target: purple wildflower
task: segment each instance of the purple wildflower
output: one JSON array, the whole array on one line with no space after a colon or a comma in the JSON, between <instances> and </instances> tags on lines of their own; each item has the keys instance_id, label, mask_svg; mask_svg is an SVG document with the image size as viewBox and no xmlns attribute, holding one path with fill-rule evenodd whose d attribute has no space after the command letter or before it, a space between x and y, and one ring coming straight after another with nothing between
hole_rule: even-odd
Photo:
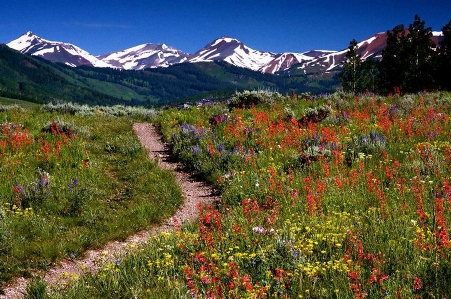
<instances>
[{"instance_id":1,"label":"purple wildflower","mask_svg":"<svg viewBox=\"0 0 451 299\"><path fill-rule=\"evenodd\" d=\"M26 191L25 190L22 186L18 184L18 181L17 183L16 181L15 186L19 191L22 195L23 197L27 197Z\"/></svg>"},{"instance_id":2,"label":"purple wildflower","mask_svg":"<svg viewBox=\"0 0 451 299\"><path fill-rule=\"evenodd\" d=\"M78 178L75 177L72 181L68 182L67 187L68 185L68 189L71 193L72 192L74 188L78 186L79 184Z\"/></svg>"}]
</instances>

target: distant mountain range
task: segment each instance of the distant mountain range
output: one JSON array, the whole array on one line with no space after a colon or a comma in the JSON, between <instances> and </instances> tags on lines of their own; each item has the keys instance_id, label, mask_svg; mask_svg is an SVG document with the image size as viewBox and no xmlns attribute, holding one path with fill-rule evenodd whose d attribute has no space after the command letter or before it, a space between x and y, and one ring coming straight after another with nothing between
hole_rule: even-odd
<instances>
[{"instance_id":1,"label":"distant mountain range","mask_svg":"<svg viewBox=\"0 0 451 299\"><path fill-rule=\"evenodd\" d=\"M347 50L335 51L314 50L303 53L283 53L279 54L251 49L236 39L225 36L217 39L192 55L163 44L145 44L116 52L95 56L72 44L46 40L37 36L31 32L27 33L5 45L0 45L0 97L22 99L42 103L53 101L70 101L79 103L108 105L119 104L158 106L208 98L217 100L226 99L238 90L253 89L270 89L289 94L293 92L332 92L340 86L339 76ZM381 53L386 45L387 33L379 33L358 43L358 52L364 60L370 57L381 58ZM433 39L437 44L442 36L435 31Z\"/></svg>"},{"instance_id":2,"label":"distant mountain range","mask_svg":"<svg viewBox=\"0 0 451 299\"><path fill-rule=\"evenodd\" d=\"M43 39L30 31L7 44L11 48L26 54L42 57L53 62L61 62L71 66L79 66L84 65L98 67L108 67L127 70L140 70L148 68L166 67L172 65L187 62L193 63L198 62L225 61L233 65L267 73L275 73L289 68L293 65L312 60L320 55L333 51L324 52L312 51L305 53L287 53L279 54L251 49L236 39L225 36L217 39L192 55L164 44L144 44L120 51L94 56L77 46L67 43Z\"/></svg>"},{"instance_id":3,"label":"distant mountain range","mask_svg":"<svg viewBox=\"0 0 451 299\"><path fill-rule=\"evenodd\" d=\"M167 67L174 64L219 61L224 61L236 66L260 72L273 74L289 70L294 67L305 74L320 74L334 71L340 69L348 48L340 51L325 50L314 50L302 53L284 53L280 54L255 50L248 47L236 39L226 36L220 37L193 54L189 54L164 44L144 44L120 51L94 56L82 49L72 44L44 39L29 31L18 38L8 43L9 47L29 55L38 56L53 62L63 63L73 67L82 66L105 67L127 70L139 70L151 68ZM386 45L387 33L378 33L358 43L358 52L364 60L369 57L379 58ZM441 32L434 32L433 40L437 43L441 36Z\"/></svg>"}]
</instances>

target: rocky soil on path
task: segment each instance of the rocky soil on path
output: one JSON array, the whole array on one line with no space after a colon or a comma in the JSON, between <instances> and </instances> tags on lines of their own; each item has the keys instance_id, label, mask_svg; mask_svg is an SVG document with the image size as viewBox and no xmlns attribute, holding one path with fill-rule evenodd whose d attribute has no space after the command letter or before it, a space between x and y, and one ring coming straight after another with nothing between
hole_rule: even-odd
<instances>
[{"instance_id":1,"label":"rocky soil on path","mask_svg":"<svg viewBox=\"0 0 451 299\"><path fill-rule=\"evenodd\" d=\"M153 124L145 123L134 123L133 128L139 139L148 152L150 158L158 162L160 167L174 172L177 181L181 188L184 199L184 203L175 214L160 225L154 226L148 230L139 232L129 237L124 242L114 241L99 249L88 250L81 259L65 259L43 274L44 280L50 284L59 284L64 283L72 277L82 275L87 271L94 273L98 270L99 265L107 257L113 258L119 256L125 252L126 248L132 244L141 244L145 242L153 235L166 231L170 231L174 229L175 225L187 223L195 220L198 214L198 204L208 205L220 199L212 188L205 183L197 179L191 174L184 172L179 164L173 161L170 154L159 133ZM25 298L29 279L25 278L19 278L12 284L3 288L4 294L0 295L0 299Z\"/></svg>"}]
</instances>

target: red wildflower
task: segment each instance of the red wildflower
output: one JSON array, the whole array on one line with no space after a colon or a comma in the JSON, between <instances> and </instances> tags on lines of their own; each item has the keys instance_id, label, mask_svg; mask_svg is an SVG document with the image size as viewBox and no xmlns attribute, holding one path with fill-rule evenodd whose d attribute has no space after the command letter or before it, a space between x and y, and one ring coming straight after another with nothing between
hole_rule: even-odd
<instances>
[{"instance_id":1,"label":"red wildflower","mask_svg":"<svg viewBox=\"0 0 451 299\"><path fill-rule=\"evenodd\" d=\"M420 278L416 277L415 276L414 283L414 290L420 290L421 288L421 282Z\"/></svg>"}]
</instances>

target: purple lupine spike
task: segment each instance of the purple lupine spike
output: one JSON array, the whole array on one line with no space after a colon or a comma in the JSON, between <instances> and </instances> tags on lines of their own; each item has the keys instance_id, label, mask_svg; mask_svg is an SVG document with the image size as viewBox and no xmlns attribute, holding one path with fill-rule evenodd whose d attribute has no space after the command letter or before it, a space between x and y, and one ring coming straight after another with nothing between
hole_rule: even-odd
<instances>
[{"instance_id":1,"label":"purple lupine spike","mask_svg":"<svg viewBox=\"0 0 451 299\"><path fill-rule=\"evenodd\" d=\"M27 195L25 190L22 186L18 184L18 181L17 183L16 181L15 186L23 196L24 197L28 196Z\"/></svg>"}]
</instances>

